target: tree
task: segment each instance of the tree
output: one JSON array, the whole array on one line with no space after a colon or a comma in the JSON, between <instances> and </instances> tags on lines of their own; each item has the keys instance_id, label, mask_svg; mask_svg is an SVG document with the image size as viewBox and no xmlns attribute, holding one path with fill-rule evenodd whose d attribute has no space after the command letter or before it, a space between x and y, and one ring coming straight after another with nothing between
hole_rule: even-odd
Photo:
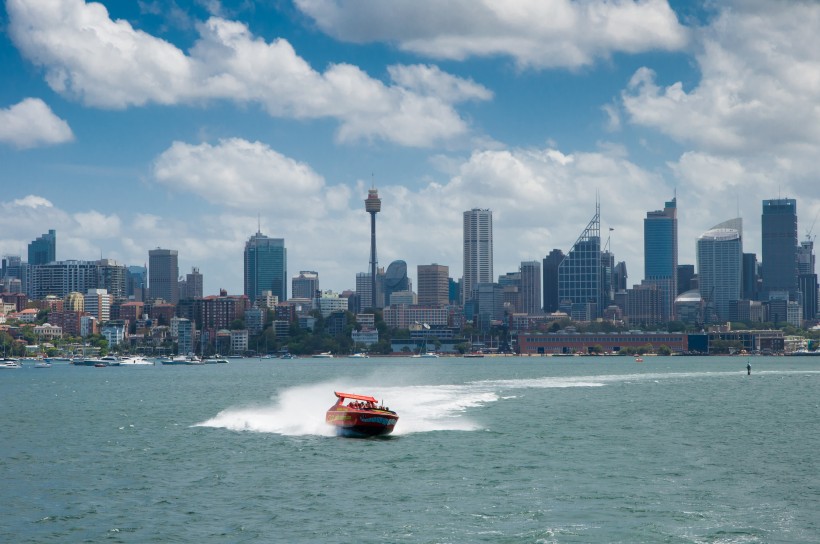
<instances>
[{"instance_id":1,"label":"tree","mask_svg":"<svg viewBox=\"0 0 820 544\"><path fill-rule=\"evenodd\" d=\"M658 349L657 351L658 355L667 356L671 355L672 354L672 350L669 346L665 345L661 345Z\"/></svg>"}]
</instances>

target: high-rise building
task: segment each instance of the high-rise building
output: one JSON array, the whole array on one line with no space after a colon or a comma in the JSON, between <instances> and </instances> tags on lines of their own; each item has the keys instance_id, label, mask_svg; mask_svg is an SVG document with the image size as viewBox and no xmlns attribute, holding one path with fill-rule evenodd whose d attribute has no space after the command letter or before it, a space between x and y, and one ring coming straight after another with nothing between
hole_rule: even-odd
<instances>
[{"instance_id":1,"label":"high-rise building","mask_svg":"<svg viewBox=\"0 0 820 544\"><path fill-rule=\"evenodd\" d=\"M758 300L758 276L757 272L758 266L756 254L752 253L743 253L741 298L744 300Z\"/></svg>"},{"instance_id":2,"label":"high-rise building","mask_svg":"<svg viewBox=\"0 0 820 544\"><path fill-rule=\"evenodd\" d=\"M255 301L264 290L270 290L281 301L287 300L287 254L283 238L270 238L258 232L246 242L244 254L244 292L250 301Z\"/></svg>"},{"instance_id":3,"label":"high-rise building","mask_svg":"<svg viewBox=\"0 0 820 544\"><path fill-rule=\"evenodd\" d=\"M140 301L144 300L148 285L147 274L147 267L143 266L128 266L127 269L126 292L127 297Z\"/></svg>"},{"instance_id":4,"label":"high-rise building","mask_svg":"<svg viewBox=\"0 0 820 544\"><path fill-rule=\"evenodd\" d=\"M666 321L674 320L674 301L678 293L677 284L678 249L676 202L676 197L666 203L663 210L653 211L648 212L644 221L644 258L645 268L644 277L646 283L657 285L660 291L661 303L660 313Z\"/></svg>"},{"instance_id":5,"label":"high-rise building","mask_svg":"<svg viewBox=\"0 0 820 544\"><path fill-rule=\"evenodd\" d=\"M441 306L449 304L449 266L439 265L434 263L429 265L418 265L417 269L418 293L418 305L436 305Z\"/></svg>"},{"instance_id":6,"label":"high-rise building","mask_svg":"<svg viewBox=\"0 0 820 544\"><path fill-rule=\"evenodd\" d=\"M47 264L56 261L56 231L52 229L33 241L28 246L28 265L36 265Z\"/></svg>"},{"instance_id":7,"label":"high-rise building","mask_svg":"<svg viewBox=\"0 0 820 544\"><path fill-rule=\"evenodd\" d=\"M787 293L788 299L794 301L798 300L798 245L796 199L773 199L762 201L762 262L763 272L762 299L781 298L783 293Z\"/></svg>"},{"instance_id":8,"label":"high-rise building","mask_svg":"<svg viewBox=\"0 0 820 544\"><path fill-rule=\"evenodd\" d=\"M809 236L807 239L801 242L798 252L798 271L799 287L801 295L802 307L803 312L802 317L806 320L813 320L817 318L818 308L818 280L815 271L815 255L813 249L813 239Z\"/></svg>"},{"instance_id":9,"label":"high-rise building","mask_svg":"<svg viewBox=\"0 0 820 544\"><path fill-rule=\"evenodd\" d=\"M291 282L291 296L296 299L312 299L317 297L320 290L319 277L318 272L312 271L300 271L298 275L293 276Z\"/></svg>"},{"instance_id":10,"label":"high-rise building","mask_svg":"<svg viewBox=\"0 0 820 544\"><path fill-rule=\"evenodd\" d=\"M127 298L127 277L128 273L126 267L111 259L102 259L97 261L99 277L100 276L99 287L107 290L108 294L116 300Z\"/></svg>"},{"instance_id":11,"label":"high-rise building","mask_svg":"<svg viewBox=\"0 0 820 544\"><path fill-rule=\"evenodd\" d=\"M356 294L359 300L359 308L361 312L367 309L373 308L373 298L372 293L373 284L370 273L356 273Z\"/></svg>"},{"instance_id":12,"label":"high-rise building","mask_svg":"<svg viewBox=\"0 0 820 544\"><path fill-rule=\"evenodd\" d=\"M161 299L171 304L177 304L179 301L179 290L178 279L179 275L178 260L178 254L177 250L173 250L157 248L149 251L149 281L150 299L153 300Z\"/></svg>"},{"instance_id":13,"label":"high-rise building","mask_svg":"<svg viewBox=\"0 0 820 544\"><path fill-rule=\"evenodd\" d=\"M522 312L531 315L542 314L541 279L541 263L537 261L526 261L521 263L520 267L521 283L520 287Z\"/></svg>"},{"instance_id":14,"label":"high-rise building","mask_svg":"<svg viewBox=\"0 0 820 544\"><path fill-rule=\"evenodd\" d=\"M493 271L493 239L492 212L488 209L474 209L463 212L463 267L462 302L466 302L472 296L473 288L479 283L493 283L494 278Z\"/></svg>"},{"instance_id":15,"label":"high-rise building","mask_svg":"<svg viewBox=\"0 0 820 544\"><path fill-rule=\"evenodd\" d=\"M612 282L615 293L621 292L627 290L627 278L628 280L627 267L625 261L620 261L615 266L613 270L613 277Z\"/></svg>"},{"instance_id":16,"label":"high-rise building","mask_svg":"<svg viewBox=\"0 0 820 544\"><path fill-rule=\"evenodd\" d=\"M29 290L28 296L33 300L39 300L51 295L63 298L73 291L84 293L89 289L101 288L98 262L94 262L69 260L70 261L54 261L49 263L30 267L28 284Z\"/></svg>"},{"instance_id":17,"label":"high-rise building","mask_svg":"<svg viewBox=\"0 0 820 544\"><path fill-rule=\"evenodd\" d=\"M106 289L98 289L89 289L84 296L84 312L91 315L96 318L99 323L107 322L110 318L110 310L112 297Z\"/></svg>"},{"instance_id":18,"label":"high-rise building","mask_svg":"<svg viewBox=\"0 0 820 544\"><path fill-rule=\"evenodd\" d=\"M187 274L185 282L186 286L186 298L203 298L203 276L200 272L198 267L192 267L191 273Z\"/></svg>"},{"instance_id":19,"label":"high-rise building","mask_svg":"<svg viewBox=\"0 0 820 544\"><path fill-rule=\"evenodd\" d=\"M692 282L693 278L695 278L695 265L691 264L681 264L677 266L677 277L678 295L682 294L693 289Z\"/></svg>"},{"instance_id":20,"label":"high-rise building","mask_svg":"<svg viewBox=\"0 0 820 544\"><path fill-rule=\"evenodd\" d=\"M600 305L602 298L601 262L600 223L600 210L597 202L595 214L559 266L559 304L561 309L571 315L586 320L597 318L601 310Z\"/></svg>"},{"instance_id":21,"label":"high-rise building","mask_svg":"<svg viewBox=\"0 0 820 544\"><path fill-rule=\"evenodd\" d=\"M699 289L706 306L706 321L711 322L725 321L729 319L732 305L741 298L742 240L742 220L737 218L714 226L700 237L697 242L697 254Z\"/></svg>"},{"instance_id":22,"label":"high-rise building","mask_svg":"<svg viewBox=\"0 0 820 544\"><path fill-rule=\"evenodd\" d=\"M565 256L562 250L558 249L553 249L543 260L543 309L545 313L550 313L558 311L560 302L558 291L559 277L559 267Z\"/></svg>"},{"instance_id":23,"label":"high-rise building","mask_svg":"<svg viewBox=\"0 0 820 544\"><path fill-rule=\"evenodd\" d=\"M396 292L402 292L410 290L409 281L407 274L407 265L405 261L401 260L397 260L392 262L388 267L385 274L383 290L384 294L384 306L391 305L391 295Z\"/></svg>"}]
</instances>

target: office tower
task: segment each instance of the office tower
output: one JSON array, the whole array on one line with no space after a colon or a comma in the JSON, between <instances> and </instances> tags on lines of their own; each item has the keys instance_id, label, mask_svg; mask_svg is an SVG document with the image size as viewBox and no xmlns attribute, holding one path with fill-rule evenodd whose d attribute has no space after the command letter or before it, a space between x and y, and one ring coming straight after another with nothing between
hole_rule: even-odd
<instances>
[{"instance_id":1,"label":"office tower","mask_svg":"<svg viewBox=\"0 0 820 544\"><path fill-rule=\"evenodd\" d=\"M798 300L798 261L797 256L798 246L796 200L792 199L762 200L762 259L763 273L762 300L768 300L772 298L782 298L784 292L792 302Z\"/></svg>"},{"instance_id":2,"label":"office tower","mask_svg":"<svg viewBox=\"0 0 820 544\"><path fill-rule=\"evenodd\" d=\"M384 299L384 306L389 306L391 303L391 295L396 292L402 292L410 290L409 285L409 280L407 274L407 265L405 261L401 260L390 262L385 274L383 287Z\"/></svg>"},{"instance_id":3,"label":"office tower","mask_svg":"<svg viewBox=\"0 0 820 544\"><path fill-rule=\"evenodd\" d=\"M600 306L601 312L614 303L614 296L615 292L613 280L615 264L615 257L611 252L606 250L601 252L601 274L602 296Z\"/></svg>"},{"instance_id":4,"label":"office tower","mask_svg":"<svg viewBox=\"0 0 820 544\"><path fill-rule=\"evenodd\" d=\"M798 278L802 304L802 317L806 320L813 320L817 317L818 303L818 293L817 276L815 273L815 256L813 250L813 239L809 233L806 240L802 241L798 250Z\"/></svg>"},{"instance_id":5,"label":"office tower","mask_svg":"<svg viewBox=\"0 0 820 544\"><path fill-rule=\"evenodd\" d=\"M359 309L363 311L374 307L372 292L373 284L370 273L356 273L356 294L359 299Z\"/></svg>"},{"instance_id":6,"label":"office tower","mask_svg":"<svg viewBox=\"0 0 820 544\"><path fill-rule=\"evenodd\" d=\"M269 290L281 301L287 301L287 254L283 238L270 238L257 231L246 243L244 253L244 293L250 301L256 301L264 290Z\"/></svg>"},{"instance_id":7,"label":"office tower","mask_svg":"<svg viewBox=\"0 0 820 544\"><path fill-rule=\"evenodd\" d=\"M417 269L418 295L418 305L425 305L442 306L448 304L450 299L449 292L449 266L439 265L434 263L429 265L418 265Z\"/></svg>"},{"instance_id":8,"label":"office tower","mask_svg":"<svg viewBox=\"0 0 820 544\"><path fill-rule=\"evenodd\" d=\"M104 289L116 300L127 298L127 270L125 266L118 263L117 261L109 259L102 259L97 261L99 278L98 284L100 288Z\"/></svg>"},{"instance_id":9,"label":"office tower","mask_svg":"<svg viewBox=\"0 0 820 544\"><path fill-rule=\"evenodd\" d=\"M693 290L692 281L695 277L695 265L691 264L683 264L677 266L677 277L678 293L679 295L692 289Z\"/></svg>"},{"instance_id":10,"label":"office tower","mask_svg":"<svg viewBox=\"0 0 820 544\"><path fill-rule=\"evenodd\" d=\"M798 274L800 275L815 274L815 269L816 260L813 248L813 239L809 235L806 240L802 241L798 249Z\"/></svg>"},{"instance_id":11,"label":"office tower","mask_svg":"<svg viewBox=\"0 0 820 544\"><path fill-rule=\"evenodd\" d=\"M706 306L706 318L707 322L725 321L729 319L731 305L741 298L742 238L742 220L737 218L714 226L700 237L697 242L697 256L699 289Z\"/></svg>"},{"instance_id":12,"label":"office tower","mask_svg":"<svg viewBox=\"0 0 820 544\"><path fill-rule=\"evenodd\" d=\"M378 297L374 296L379 292L376 285L377 279L376 235L376 214L380 212L381 208L381 201L378 195L378 192L374 187L368 191L368 196L365 202L366 212L370 214L371 218L371 240L370 263L370 281L371 279L370 293L373 294L370 307L376 307Z\"/></svg>"},{"instance_id":13,"label":"office tower","mask_svg":"<svg viewBox=\"0 0 820 544\"><path fill-rule=\"evenodd\" d=\"M674 320L674 300L678 294L677 281L678 251L676 203L676 197L666 203L663 210L653 211L648 212L644 221L644 258L645 268L644 277L646 283L656 285L660 288L661 302L661 314L664 320L669 321Z\"/></svg>"},{"instance_id":14,"label":"office tower","mask_svg":"<svg viewBox=\"0 0 820 544\"><path fill-rule=\"evenodd\" d=\"M481 283L493 283L493 243L492 212L488 209L473 209L463 213L463 267L462 302L469 300L475 286Z\"/></svg>"},{"instance_id":15,"label":"office tower","mask_svg":"<svg viewBox=\"0 0 820 544\"><path fill-rule=\"evenodd\" d=\"M560 308L570 314L574 320L591 320L598 317L600 310L599 306L602 296L601 264L600 223L600 209L597 202L595 214L559 266L559 282L558 291Z\"/></svg>"},{"instance_id":16,"label":"office tower","mask_svg":"<svg viewBox=\"0 0 820 544\"><path fill-rule=\"evenodd\" d=\"M509 272L498 277L498 285L501 287L503 296L503 304L506 311L511 314L518 313L522 313L521 288L521 274L518 270L517 272Z\"/></svg>"},{"instance_id":17,"label":"office tower","mask_svg":"<svg viewBox=\"0 0 820 544\"><path fill-rule=\"evenodd\" d=\"M56 260L56 231L52 229L33 241L28 246L28 265L36 265L47 264Z\"/></svg>"},{"instance_id":18,"label":"office tower","mask_svg":"<svg viewBox=\"0 0 820 544\"><path fill-rule=\"evenodd\" d=\"M627 282L628 276L626 263L622 261L616 264L613 271L613 278L612 282L615 293L621 292L627 290Z\"/></svg>"},{"instance_id":19,"label":"office tower","mask_svg":"<svg viewBox=\"0 0 820 544\"><path fill-rule=\"evenodd\" d=\"M312 299L317 297L320 290L319 277L318 272L312 271L300 271L298 275L293 276L291 282L291 296L295 299Z\"/></svg>"},{"instance_id":20,"label":"office tower","mask_svg":"<svg viewBox=\"0 0 820 544\"><path fill-rule=\"evenodd\" d=\"M11 293L19 292L24 293L28 293L28 278L29 264L22 262L21 256L15 255L5 255L2 260L2 269L0 269L0 292L5 291Z\"/></svg>"},{"instance_id":21,"label":"office tower","mask_svg":"<svg viewBox=\"0 0 820 544\"><path fill-rule=\"evenodd\" d=\"M744 300L758 300L758 276L757 271L758 265L755 253L743 253L741 298Z\"/></svg>"},{"instance_id":22,"label":"office tower","mask_svg":"<svg viewBox=\"0 0 820 544\"><path fill-rule=\"evenodd\" d=\"M157 248L153 250L149 250L149 281L150 299L153 300L161 299L168 303L175 304L179 303L179 292L178 279L179 275L178 262L178 254L177 250L173 250Z\"/></svg>"},{"instance_id":23,"label":"office tower","mask_svg":"<svg viewBox=\"0 0 820 544\"><path fill-rule=\"evenodd\" d=\"M192 267L191 273L187 274L185 282L186 286L186 298L203 298L203 286L204 280L203 276L200 272L198 267Z\"/></svg>"},{"instance_id":24,"label":"office tower","mask_svg":"<svg viewBox=\"0 0 820 544\"><path fill-rule=\"evenodd\" d=\"M559 249L553 249L543 260L543 308L544 312L549 313L556 312L559 308L558 283L559 273L558 275L559 266L565 257L564 253Z\"/></svg>"},{"instance_id":25,"label":"office tower","mask_svg":"<svg viewBox=\"0 0 820 544\"><path fill-rule=\"evenodd\" d=\"M131 298L132 297L137 301L143 301L145 297L144 296L148 286L147 279L147 267L141 266L128 266L127 269L126 292L127 297Z\"/></svg>"},{"instance_id":26,"label":"office tower","mask_svg":"<svg viewBox=\"0 0 820 544\"><path fill-rule=\"evenodd\" d=\"M541 263L537 261L526 261L521 263L520 267L521 279L521 300L523 313L530 315L542 314L541 279Z\"/></svg>"}]
</instances>

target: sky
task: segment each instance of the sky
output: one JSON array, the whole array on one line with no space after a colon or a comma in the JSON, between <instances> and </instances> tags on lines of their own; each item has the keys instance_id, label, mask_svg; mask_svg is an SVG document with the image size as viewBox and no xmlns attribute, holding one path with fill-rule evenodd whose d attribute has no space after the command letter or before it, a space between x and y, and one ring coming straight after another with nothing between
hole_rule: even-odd
<instances>
[{"instance_id":1,"label":"sky","mask_svg":"<svg viewBox=\"0 0 820 544\"><path fill-rule=\"evenodd\" d=\"M58 260L111 258L128 265L144 265L152 248L178 249L181 275L195 266L203 273L205 292L243 293L243 244L257 231L286 241L289 276L304 270L319 271L321 289L355 289L355 274L369 269L370 222L363 201L373 185L383 200L376 227L379 266L404 259L415 285L417 264L447 264L454 279L462 274L462 213L484 207L494 211L494 274L517 271L522 261L541 260L555 247L567 253L594 214L596 198L600 198L602 230L617 261L626 260L630 286L643 278L643 218L677 196L680 263L695 263L696 238L715 224L740 215L744 222L744 251L760 254L761 200L780 197L797 199L799 239L819 232L820 73L820 3L791 1L467 0L123 0L99 2L76 0L6 0L0 13L0 254L26 255L28 242L55 228Z\"/></svg>"}]
</instances>

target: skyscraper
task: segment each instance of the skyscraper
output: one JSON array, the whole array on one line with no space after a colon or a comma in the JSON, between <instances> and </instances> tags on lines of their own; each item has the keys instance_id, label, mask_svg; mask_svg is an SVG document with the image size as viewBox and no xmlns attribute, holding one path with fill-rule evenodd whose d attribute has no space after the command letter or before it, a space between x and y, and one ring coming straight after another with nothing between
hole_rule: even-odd
<instances>
[{"instance_id":1,"label":"skyscraper","mask_svg":"<svg viewBox=\"0 0 820 544\"><path fill-rule=\"evenodd\" d=\"M701 295L706 305L706 320L710 322L729 320L731 305L741 298L742 262L742 220L737 218L714 226L700 237L697 242L697 256L699 287Z\"/></svg>"},{"instance_id":2,"label":"skyscraper","mask_svg":"<svg viewBox=\"0 0 820 544\"><path fill-rule=\"evenodd\" d=\"M407 265L405 261L401 260L397 260L390 263L386 271L384 282L384 306L391 305L391 295L396 292L409 291L409 280L407 274Z\"/></svg>"},{"instance_id":3,"label":"skyscraper","mask_svg":"<svg viewBox=\"0 0 820 544\"><path fill-rule=\"evenodd\" d=\"M194 299L203 297L203 276L200 272L198 267L192 267L191 273L187 274L185 282L186 284L186 291L187 298L191 298Z\"/></svg>"},{"instance_id":4,"label":"skyscraper","mask_svg":"<svg viewBox=\"0 0 820 544\"><path fill-rule=\"evenodd\" d=\"M281 301L287 300L287 254L283 238L270 238L257 231L246 243L244 253L244 293L250 301L256 301L263 291L269 290Z\"/></svg>"},{"instance_id":5,"label":"skyscraper","mask_svg":"<svg viewBox=\"0 0 820 544\"><path fill-rule=\"evenodd\" d=\"M56 261L56 231L52 229L33 241L28 246L28 265L36 265L47 264Z\"/></svg>"},{"instance_id":6,"label":"skyscraper","mask_svg":"<svg viewBox=\"0 0 820 544\"><path fill-rule=\"evenodd\" d=\"M558 311L560 301L558 292L559 276L559 266L565 257L563 251L559 249L553 249L543 260L543 309L545 313L550 313Z\"/></svg>"},{"instance_id":7,"label":"skyscraper","mask_svg":"<svg viewBox=\"0 0 820 544\"><path fill-rule=\"evenodd\" d=\"M645 283L657 285L660 291L661 301L660 313L666 321L674 320L674 300L677 295L678 240L677 233L676 197L666 203L663 210L653 211L648 212L644 222L644 243Z\"/></svg>"},{"instance_id":8,"label":"skyscraper","mask_svg":"<svg viewBox=\"0 0 820 544\"><path fill-rule=\"evenodd\" d=\"M161 299L172 304L177 304L179 301L179 290L178 279L179 275L178 260L178 254L177 250L173 250L157 248L153 250L149 250L149 291L151 300Z\"/></svg>"},{"instance_id":9,"label":"skyscraper","mask_svg":"<svg viewBox=\"0 0 820 544\"><path fill-rule=\"evenodd\" d=\"M521 283L521 297L522 311L528 315L536 315L542 313L541 282L541 263L537 261L526 261L521 263L520 267Z\"/></svg>"},{"instance_id":10,"label":"skyscraper","mask_svg":"<svg viewBox=\"0 0 820 544\"><path fill-rule=\"evenodd\" d=\"M796 199L773 199L762 201L762 261L763 273L762 300L768 300L773 297L780 298L787 292L789 300L798 301L798 245Z\"/></svg>"},{"instance_id":11,"label":"skyscraper","mask_svg":"<svg viewBox=\"0 0 820 544\"><path fill-rule=\"evenodd\" d=\"M293 298L312 299L316 297L317 293L320 289L318 272L312 271L300 271L298 275L294 276L291 281L291 295Z\"/></svg>"},{"instance_id":12,"label":"skyscraper","mask_svg":"<svg viewBox=\"0 0 820 544\"><path fill-rule=\"evenodd\" d=\"M602 297L600 225L600 211L597 202L595 214L559 266L559 281L558 290L560 307L569 313L577 320L590 320L598 317L601 310L600 306Z\"/></svg>"},{"instance_id":13,"label":"skyscraper","mask_svg":"<svg viewBox=\"0 0 820 544\"><path fill-rule=\"evenodd\" d=\"M472 209L463 213L463 267L462 302L466 302L472 296L473 288L479 283L493 283L494 278L493 271L493 243L492 212L488 209Z\"/></svg>"},{"instance_id":14,"label":"skyscraper","mask_svg":"<svg viewBox=\"0 0 820 544\"><path fill-rule=\"evenodd\" d=\"M432 264L428 265L418 265L417 269L418 293L418 305L447 305L449 302L449 267L443 265Z\"/></svg>"}]
</instances>

